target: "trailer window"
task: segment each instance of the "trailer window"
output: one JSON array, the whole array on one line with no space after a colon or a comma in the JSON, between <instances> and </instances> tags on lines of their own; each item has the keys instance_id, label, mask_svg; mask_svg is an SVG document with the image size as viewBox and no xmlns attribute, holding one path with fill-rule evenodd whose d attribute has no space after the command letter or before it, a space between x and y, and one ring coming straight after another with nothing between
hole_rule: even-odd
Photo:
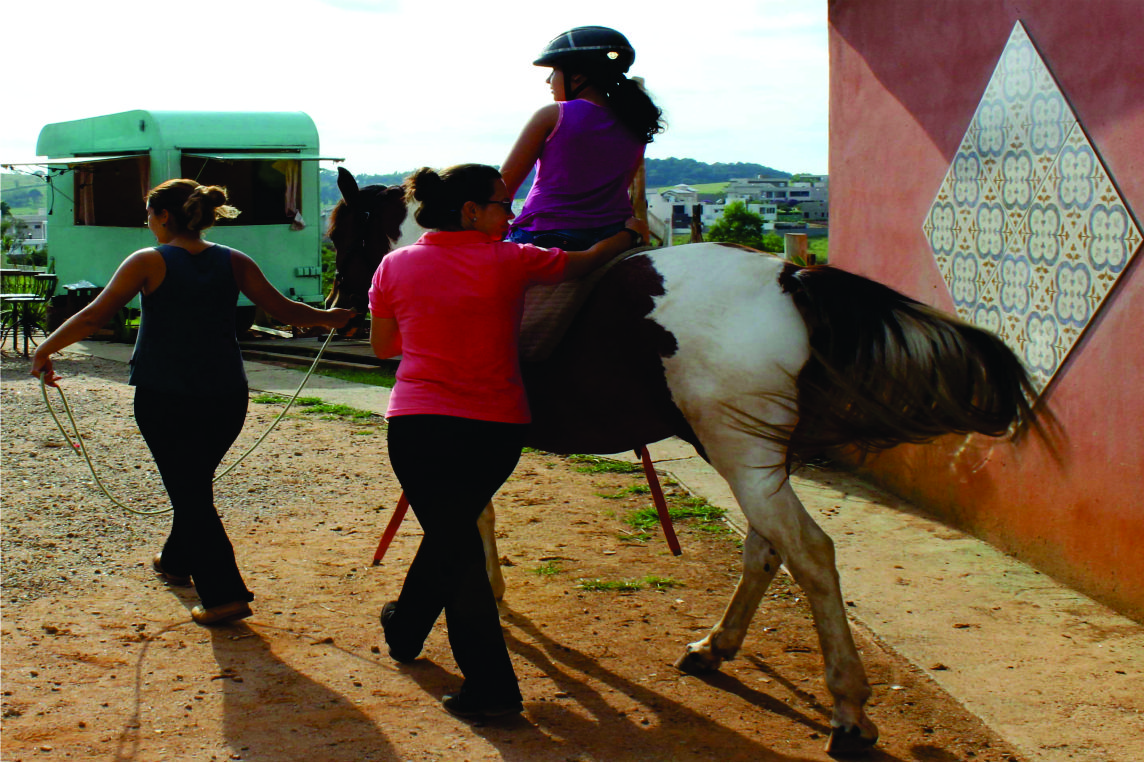
<instances>
[{"instance_id":1,"label":"trailer window","mask_svg":"<svg viewBox=\"0 0 1145 763\"><path fill-rule=\"evenodd\" d=\"M236 160L183 156L181 169L184 177L193 179L204 185L217 185L226 187L230 205L240 210L240 217L230 220L219 220L218 226L282 225L295 222L295 216L301 208L301 162L297 160Z\"/></svg>"},{"instance_id":2,"label":"trailer window","mask_svg":"<svg viewBox=\"0 0 1145 763\"><path fill-rule=\"evenodd\" d=\"M74 165L74 225L122 227L136 227L147 225L144 199L149 188L149 156L142 156Z\"/></svg>"}]
</instances>

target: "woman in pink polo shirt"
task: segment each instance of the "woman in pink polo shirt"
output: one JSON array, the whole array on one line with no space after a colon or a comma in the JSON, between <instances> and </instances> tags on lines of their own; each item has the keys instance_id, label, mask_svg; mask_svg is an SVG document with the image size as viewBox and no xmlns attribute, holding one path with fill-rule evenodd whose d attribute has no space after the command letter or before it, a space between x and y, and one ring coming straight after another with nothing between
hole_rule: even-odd
<instances>
[{"instance_id":1,"label":"woman in pink polo shirt","mask_svg":"<svg viewBox=\"0 0 1145 763\"><path fill-rule=\"evenodd\" d=\"M459 717L479 719L521 712L521 695L501 630L497 606L485 570L484 552L476 521L479 513L516 467L530 414L518 364L517 341L526 288L533 283L553 283L582 276L631 246L640 234L627 228L585 251L571 252L503 241L512 218L511 197L496 168L468 163L439 172L425 167L406 179L406 197L422 204L414 217L428 231L416 243L388 254L375 274L368 298L372 317L371 345L379 358L403 355L387 413L390 462L425 533L397 600L384 605L381 620L391 657L402 663L416 659L437 618L444 609L452 652L465 680L459 692L443 697L444 708Z\"/></svg>"}]
</instances>

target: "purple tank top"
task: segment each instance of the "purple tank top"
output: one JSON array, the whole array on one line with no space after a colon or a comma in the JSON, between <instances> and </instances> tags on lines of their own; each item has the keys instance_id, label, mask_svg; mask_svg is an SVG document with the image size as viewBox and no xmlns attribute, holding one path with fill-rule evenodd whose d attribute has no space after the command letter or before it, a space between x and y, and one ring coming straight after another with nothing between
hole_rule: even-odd
<instances>
[{"instance_id":1,"label":"purple tank top","mask_svg":"<svg viewBox=\"0 0 1145 763\"><path fill-rule=\"evenodd\" d=\"M629 186L643 156L646 144L638 139L606 109L583 99L559 103L560 116L537 161L536 176L521 213L513 222L513 227L533 231L592 228L623 222L632 215L632 204L628 194Z\"/></svg>"}]
</instances>

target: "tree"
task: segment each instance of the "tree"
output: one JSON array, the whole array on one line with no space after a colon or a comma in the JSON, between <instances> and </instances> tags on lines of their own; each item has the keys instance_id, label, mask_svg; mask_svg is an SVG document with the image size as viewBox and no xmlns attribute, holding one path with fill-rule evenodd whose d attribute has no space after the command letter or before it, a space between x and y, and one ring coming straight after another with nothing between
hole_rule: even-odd
<instances>
[{"instance_id":1,"label":"tree","mask_svg":"<svg viewBox=\"0 0 1145 763\"><path fill-rule=\"evenodd\" d=\"M24 222L5 211L0 220L0 245L5 261L11 262L11 256L22 254L24 250L23 243L27 226Z\"/></svg>"},{"instance_id":2,"label":"tree","mask_svg":"<svg viewBox=\"0 0 1145 763\"><path fill-rule=\"evenodd\" d=\"M711 227L708 234L708 240L713 241L736 243L757 248L761 248L763 232L763 220L759 215L749 211L743 201L733 201L726 206L720 218Z\"/></svg>"}]
</instances>

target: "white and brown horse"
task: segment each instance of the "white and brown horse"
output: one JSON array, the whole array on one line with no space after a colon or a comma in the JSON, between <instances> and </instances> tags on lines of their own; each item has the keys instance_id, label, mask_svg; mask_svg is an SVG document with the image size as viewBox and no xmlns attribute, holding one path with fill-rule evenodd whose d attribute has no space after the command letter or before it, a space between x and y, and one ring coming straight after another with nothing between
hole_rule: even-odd
<instances>
[{"instance_id":1,"label":"white and brown horse","mask_svg":"<svg viewBox=\"0 0 1145 763\"><path fill-rule=\"evenodd\" d=\"M1016 435L1030 425L1041 431L1030 402L1035 396L1021 363L999 338L856 275L825 266L798 268L770 255L734 245L698 244L647 251L623 260L605 274L548 360L522 366L533 416L528 445L555 453L618 453L675 435L689 442L726 479L751 527L744 546L742 578L723 616L705 638L689 645L676 666L687 671L714 670L738 652L750 621L782 562L808 596L823 652L827 685L835 701L829 751L838 753L875 743L879 731L863 710L871 692L845 614L831 540L815 523L792 489L788 471L799 462L843 449L871 452L905 442L923 442L943 434L978 432L993 436ZM339 253L340 263L388 251L389 242L356 229L334 238L356 247ZM354 283L343 277L342 295L364 293L369 277ZM351 212L366 195L342 190ZM397 193L371 195L380 204L399 204ZM338 219L360 220L359 212Z\"/></svg>"}]
</instances>

